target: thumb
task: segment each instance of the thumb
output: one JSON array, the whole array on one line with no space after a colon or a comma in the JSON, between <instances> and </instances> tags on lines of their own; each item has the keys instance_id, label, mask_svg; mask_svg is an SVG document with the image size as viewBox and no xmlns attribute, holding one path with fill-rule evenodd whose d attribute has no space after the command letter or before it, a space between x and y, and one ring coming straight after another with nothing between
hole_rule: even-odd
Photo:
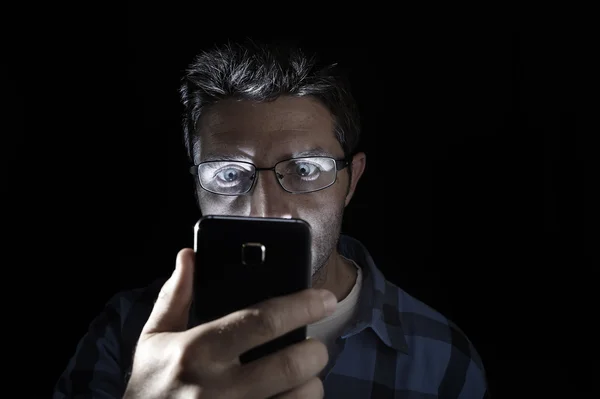
<instances>
[{"instance_id":1,"label":"thumb","mask_svg":"<svg viewBox=\"0 0 600 399\"><path fill-rule=\"evenodd\" d=\"M171 276L165 283L161 289L150 315L142 331L141 335L163 332L173 332L182 331L187 328L189 310L192 300L194 264L195 255L192 249L186 247L177 254L175 270Z\"/></svg>"}]
</instances>

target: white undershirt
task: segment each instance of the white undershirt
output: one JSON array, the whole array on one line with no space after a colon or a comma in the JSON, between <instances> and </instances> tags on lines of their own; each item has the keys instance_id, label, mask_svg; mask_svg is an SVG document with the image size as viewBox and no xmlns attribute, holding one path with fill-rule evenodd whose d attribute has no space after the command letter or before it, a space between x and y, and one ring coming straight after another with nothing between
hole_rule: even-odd
<instances>
[{"instance_id":1,"label":"white undershirt","mask_svg":"<svg viewBox=\"0 0 600 399\"><path fill-rule=\"evenodd\" d=\"M307 326L307 336L321 340L327 346L331 355L333 345L335 341L342 333L349 323L351 323L356 315L357 307L362 285L362 272L360 267L352 260L345 258L357 268L357 276L355 285L347 296L342 301L338 303L335 312L331 315L317 322Z\"/></svg>"}]
</instances>

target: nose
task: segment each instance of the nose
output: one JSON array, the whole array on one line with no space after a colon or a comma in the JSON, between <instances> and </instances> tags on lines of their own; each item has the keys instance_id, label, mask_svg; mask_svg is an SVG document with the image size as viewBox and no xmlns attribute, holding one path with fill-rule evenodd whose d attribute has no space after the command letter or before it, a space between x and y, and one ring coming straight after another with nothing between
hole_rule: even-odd
<instances>
[{"instance_id":1,"label":"nose","mask_svg":"<svg viewBox=\"0 0 600 399\"><path fill-rule=\"evenodd\" d=\"M249 216L258 217L291 218L292 216L291 202L288 193L282 189L277 180L275 174L271 171L261 171L256 175L257 180L250 199L251 203Z\"/></svg>"}]
</instances>

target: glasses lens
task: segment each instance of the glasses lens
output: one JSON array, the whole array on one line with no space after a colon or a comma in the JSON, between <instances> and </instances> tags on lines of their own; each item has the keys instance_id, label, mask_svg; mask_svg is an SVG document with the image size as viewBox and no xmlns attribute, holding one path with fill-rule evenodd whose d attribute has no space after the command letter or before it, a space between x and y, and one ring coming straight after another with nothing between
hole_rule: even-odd
<instances>
[{"instance_id":1,"label":"glasses lens","mask_svg":"<svg viewBox=\"0 0 600 399\"><path fill-rule=\"evenodd\" d=\"M275 170L282 186L287 190L294 193L301 193L315 191L322 189L331 185L335 181L336 175L336 164L334 159L325 157L312 157L308 158L299 158L286 161L280 163L276 166Z\"/></svg>"},{"instance_id":2,"label":"glasses lens","mask_svg":"<svg viewBox=\"0 0 600 399\"><path fill-rule=\"evenodd\" d=\"M254 165L245 162L221 161L202 163L198 169L198 175L201 185L207 190L215 193L227 195L238 195L246 192L251 188L255 173Z\"/></svg>"}]
</instances>

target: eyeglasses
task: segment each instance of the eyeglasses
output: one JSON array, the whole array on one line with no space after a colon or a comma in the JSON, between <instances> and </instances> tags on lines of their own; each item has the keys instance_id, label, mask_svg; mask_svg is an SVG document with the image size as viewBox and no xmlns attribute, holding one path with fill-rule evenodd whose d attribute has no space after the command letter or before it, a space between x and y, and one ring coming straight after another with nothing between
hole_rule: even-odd
<instances>
[{"instance_id":1,"label":"eyeglasses","mask_svg":"<svg viewBox=\"0 0 600 399\"><path fill-rule=\"evenodd\" d=\"M263 170L273 170L280 185L285 191L295 194L314 192L324 189L334 184L337 178L337 171L344 169L350 162L346 159L339 160L329 157L301 157L281 161L271 168L258 168L251 162L222 160L203 162L190 168L190 173L198 177L199 182L202 188L215 194L236 196L250 193L257 180L257 172Z\"/></svg>"}]
</instances>

